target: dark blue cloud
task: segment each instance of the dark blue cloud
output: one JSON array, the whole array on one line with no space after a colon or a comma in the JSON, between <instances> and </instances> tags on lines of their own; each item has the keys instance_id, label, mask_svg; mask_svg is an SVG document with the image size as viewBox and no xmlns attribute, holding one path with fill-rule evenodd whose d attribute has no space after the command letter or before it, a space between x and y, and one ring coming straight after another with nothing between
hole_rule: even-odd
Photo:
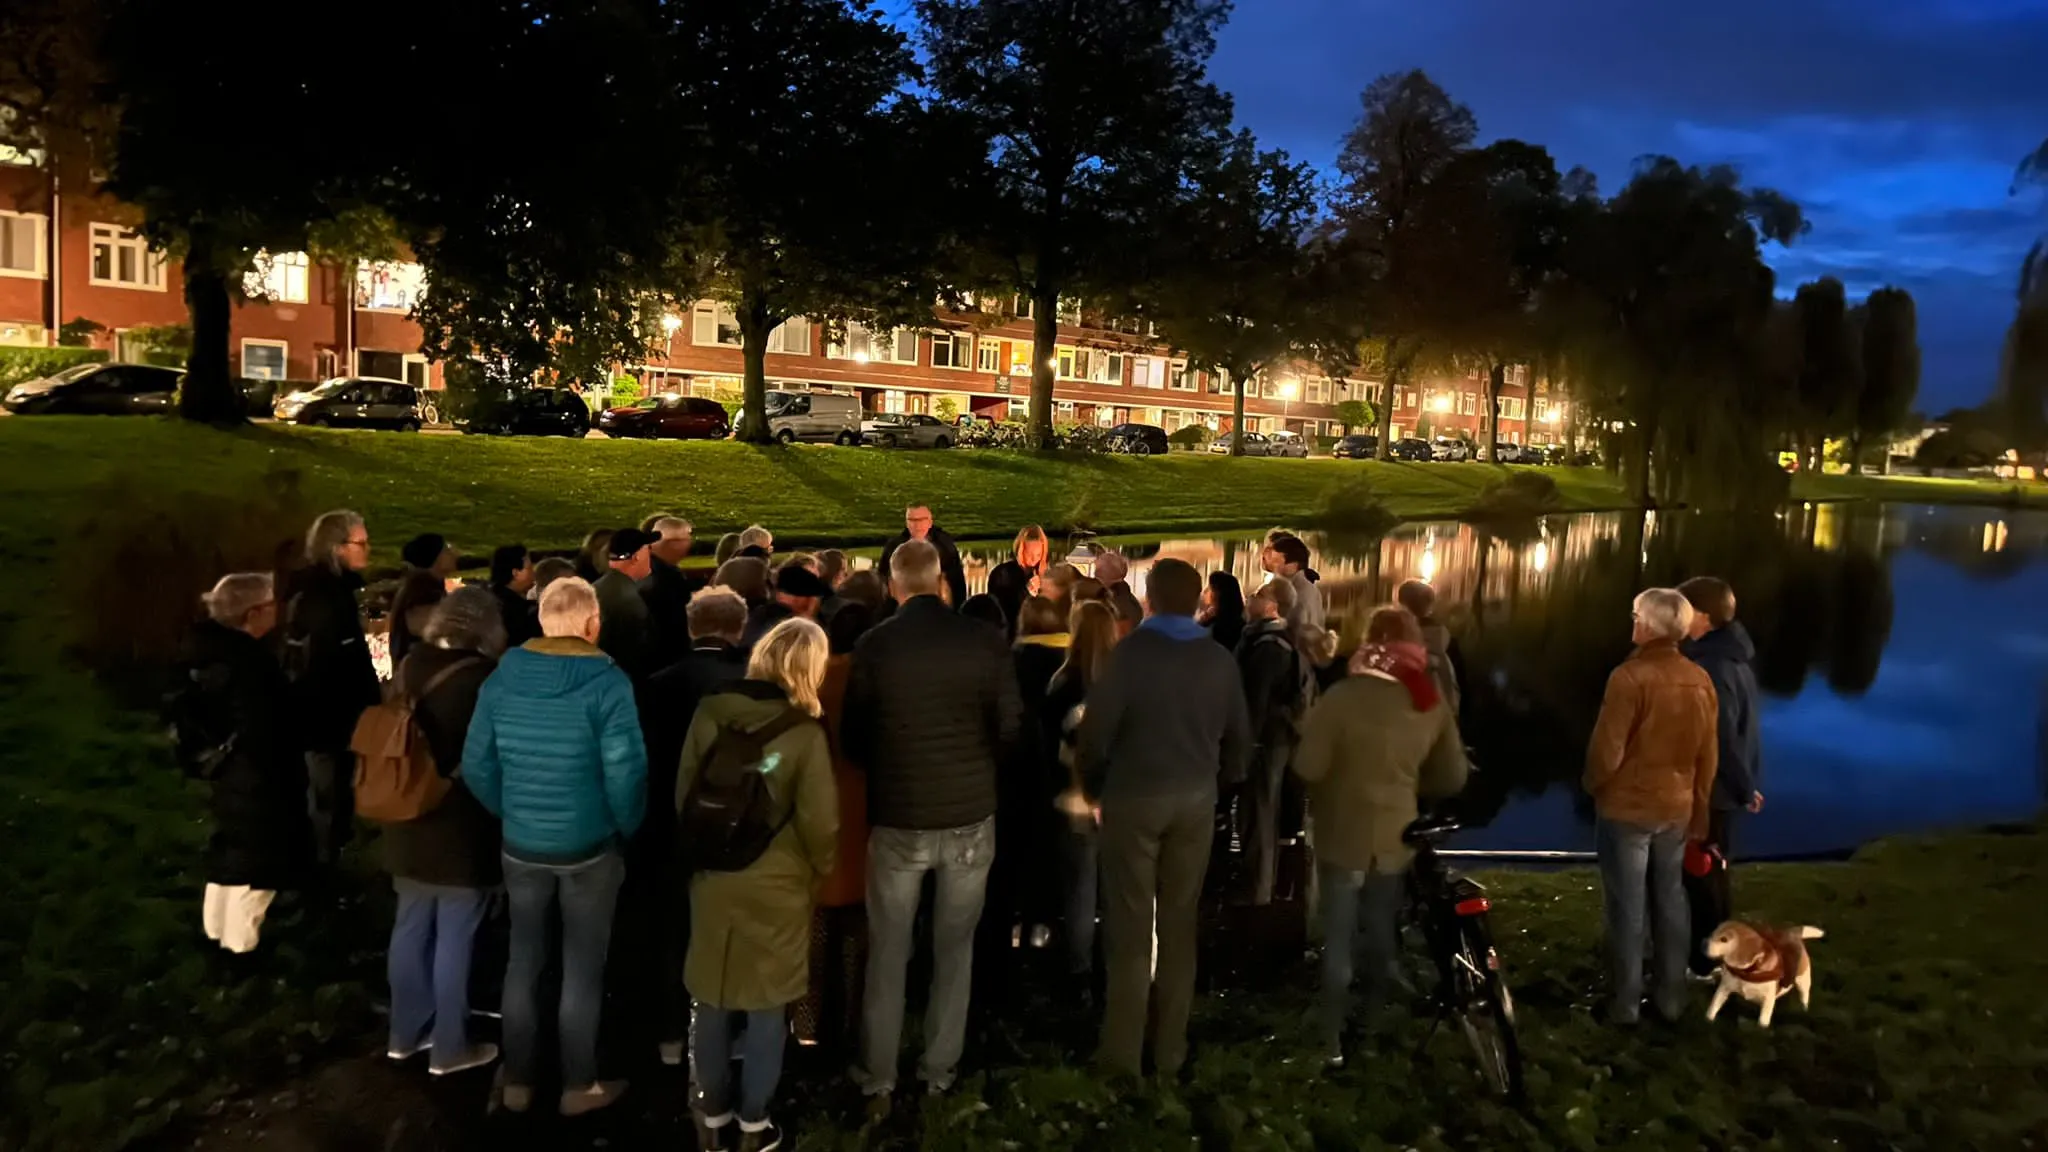
<instances>
[{"instance_id":1,"label":"dark blue cloud","mask_svg":"<svg viewBox=\"0 0 2048 1152\"><path fill-rule=\"evenodd\" d=\"M1473 109L1487 137L1513 136L1548 145L1562 166L1584 164L1617 189L1640 154L1667 153L1693 163L1734 162L1754 184L1776 188L1803 203L1815 222L1810 237L1771 257L1785 289L1818 275L1834 274L1859 293L1889 282L1911 289L1919 300L1925 364L1921 406L1931 411L1976 401L1991 388L2020 258L2044 222L2040 195L2008 196L2014 164L2048 133L2048 0L1728 0L1713 6L1617 0L1447 0L1431 6L1371 0L1241 0L1220 46L1213 75L1238 98L1239 120L1301 158L1328 165L1365 84L1383 71L1422 66Z\"/></svg>"}]
</instances>

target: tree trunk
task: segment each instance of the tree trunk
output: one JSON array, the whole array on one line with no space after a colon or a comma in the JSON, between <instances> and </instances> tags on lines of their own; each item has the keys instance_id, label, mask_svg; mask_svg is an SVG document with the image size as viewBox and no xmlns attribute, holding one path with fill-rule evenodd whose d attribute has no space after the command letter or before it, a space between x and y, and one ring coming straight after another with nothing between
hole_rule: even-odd
<instances>
[{"instance_id":1,"label":"tree trunk","mask_svg":"<svg viewBox=\"0 0 2048 1152\"><path fill-rule=\"evenodd\" d=\"M1501 393L1504 383L1506 364L1495 360L1490 364L1485 386L1485 406L1482 424L1481 460L1487 463L1498 463L1497 450L1499 439L1499 409Z\"/></svg>"},{"instance_id":2,"label":"tree trunk","mask_svg":"<svg viewBox=\"0 0 2048 1152\"><path fill-rule=\"evenodd\" d=\"M1383 386L1382 402L1378 412L1378 439L1376 447L1376 460L1391 461L1392 433L1392 420L1403 373L1390 364Z\"/></svg>"},{"instance_id":3,"label":"tree trunk","mask_svg":"<svg viewBox=\"0 0 2048 1152\"><path fill-rule=\"evenodd\" d=\"M1242 376L1234 369L1227 369L1233 384L1233 415L1232 442L1229 455L1234 458L1242 457L1245 425L1245 388L1252 380Z\"/></svg>"},{"instance_id":4,"label":"tree trunk","mask_svg":"<svg viewBox=\"0 0 2048 1152\"><path fill-rule=\"evenodd\" d=\"M1864 476L1864 469L1862 453L1862 446L1863 440L1861 430L1852 433L1849 439L1849 446L1850 474L1856 476Z\"/></svg>"},{"instance_id":5,"label":"tree trunk","mask_svg":"<svg viewBox=\"0 0 2048 1152\"><path fill-rule=\"evenodd\" d=\"M743 393L740 440L757 444L766 444L774 441L765 412L766 395L765 356L767 339L774 326L765 303L756 293L743 291L741 302L735 311L742 338L743 364Z\"/></svg>"},{"instance_id":6,"label":"tree trunk","mask_svg":"<svg viewBox=\"0 0 2048 1152\"><path fill-rule=\"evenodd\" d=\"M1893 465L1890 439L1888 434L1881 459L1880 474L1887 477L1893 475Z\"/></svg>"},{"instance_id":7,"label":"tree trunk","mask_svg":"<svg viewBox=\"0 0 2048 1152\"><path fill-rule=\"evenodd\" d=\"M240 393L229 376L230 304L228 278L218 263L216 247L209 229L194 229L184 264L185 296L192 327L192 344L179 397L179 416L191 421L221 425L241 423L247 419Z\"/></svg>"},{"instance_id":8,"label":"tree trunk","mask_svg":"<svg viewBox=\"0 0 2048 1152\"><path fill-rule=\"evenodd\" d=\"M1031 448L1044 449L1054 447L1053 410L1056 374L1058 293L1056 289L1040 286L1033 290L1033 353L1028 435Z\"/></svg>"},{"instance_id":9,"label":"tree trunk","mask_svg":"<svg viewBox=\"0 0 2048 1152\"><path fill-rule=\"evenodd\" d=\"M1656 430L1654 421L1640 421L1634 431L1634 440L1631 446L1635 461L1635 466L1631 494L1638 506L1646 509L1655 507L1651 486L1652 445L1655 439Z\"/></svg>"}]
</instances>

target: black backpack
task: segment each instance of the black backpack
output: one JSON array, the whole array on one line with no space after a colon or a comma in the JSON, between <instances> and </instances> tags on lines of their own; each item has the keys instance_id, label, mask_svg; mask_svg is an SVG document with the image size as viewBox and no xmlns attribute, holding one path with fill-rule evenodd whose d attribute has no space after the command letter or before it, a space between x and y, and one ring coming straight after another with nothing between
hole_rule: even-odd
<instances>
[{"instance_id":1,"label":"black backpack","mask_svg":"<svg viewBox=\"0 0 2048 1152\"><path fill-rule=\"evenodd\" d=\"M732 872L744 870L758 860L793 817L794 807L778 816L768 778L779 766L779 755L766 752L770 742L811 718L792 708L764 726L751 730L734 725L721 726L702 767L690 786L679 817L679 840L685 866L691 871Z\"/></svg>"},{"instance_id":2,"label":"black backpack","mask_svg":"<svg viewBox=\"0 0 2048 1152\"><path fill-rule=\"evenodd\" d=\"M182 668L178 686L164 698L163 714L177 761L189 777L209 781L217 779L222 768L235 751L238 738L217 697L227 688L229 673L225 665L205 664Z\"/></svg>"}]
</instances>

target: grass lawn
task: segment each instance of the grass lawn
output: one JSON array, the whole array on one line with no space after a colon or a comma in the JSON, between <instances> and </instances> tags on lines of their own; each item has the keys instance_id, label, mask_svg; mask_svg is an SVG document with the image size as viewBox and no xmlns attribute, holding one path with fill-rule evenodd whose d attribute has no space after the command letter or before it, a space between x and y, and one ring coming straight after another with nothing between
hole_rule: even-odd
<instances>
[{"instance_id":1,"label":"grass lawn","mask_svg":"<svg viewBox=\"0 0 2048 1152\"><path fill-rule=\"evenodd\" d=\"M956 535L1006 537L1026 522L1137 532L1259 527L1312 520L1344 481L1363 475L1392 511L1410 517L1457 515L1504 468L1223 458L1185 453L1162 459L750 448L731 444L535 441L252 428L226 435L165 421L0 418L0 806L0 1148L114 1148L362 1039L381 970L379 908L360 905L278 933L281 946L259 974L223 977L202 947L197 922L205 798L172 768L151 715L123 710L65 649L104 608L89 593L121 539L78 534L79 525L103 516L133 535L158 531L153 513L250 497L275 469L297 472L307 505L362 509L383 560L416 531L441 530L473 554L510 539L555 548L661 507L691 516L703 537L759 519L790 540L878 541L897 530L906 500L929 500ZM1677 1143L1806 1146L1816 1131L1865 1147L1864 1134L2016 1133L2022 1120L2040 1127L2039 1003L2032 923L2041 881L2016 862L2039 859L2040 841L2032 837L1884 853L1851 867L1758 872L1760 910L1824 923L1820 1012L1765 1039L1729 1023L1704 1045L1618 1044L1578 1008L1594 973L1594 904L1583 875L1525 876L1508 880L1510 952L1533 1019L1538 1120L1546 1142L1589 1147L1633 1132L1749 1125L1747 1135ZM1304 1005L1283 997L1205 1008L1212 1045L1182 1103L1111 1104L1088 1075L1045 1068L999 1075L984 1086L991 1107L942 1124L934 1146L1069 1146L1059 1118L1176 1147L1220 1131L1224 1146L1369 1146L1341 1133L1384 1132L1419 1148L1467 1142L1521 1147L1518 1122L1450 1093L1456 1050L1443 1044L1425 1076L1392 1059L1326 1086L1291 1044L1262 1037ZM1824 478L1806 498L1997 499L1997 486ZM1568 508L1615 508L1626 503L1618 484L1599 470L1552 470ZM141 565L120 578L143 586L153 574Z\"/></svg>"}]
</instances>

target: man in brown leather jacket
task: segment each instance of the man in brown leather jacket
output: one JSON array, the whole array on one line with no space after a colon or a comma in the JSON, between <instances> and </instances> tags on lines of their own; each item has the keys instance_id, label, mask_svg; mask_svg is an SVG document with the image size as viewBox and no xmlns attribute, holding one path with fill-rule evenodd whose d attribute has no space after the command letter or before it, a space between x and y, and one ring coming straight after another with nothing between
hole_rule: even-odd
<instances>
[{"instance_id":1,"label":"man in brown leather jacket","mask_svg":"<svg viewBox=\"0 0 2048 1152\"><path fill-rule=\"evenodd\" d=\"M1645 904L1654 909L1655 1009L1668 1020L1682 1012L1690 927L1681 873L1685 843L1706 836L1717 757L1717 701L1709 676L1680 652L1677 643L1687 636L1694 610L1682 594L1670 589L1651 589L1635 598L1633 655L1611 675L1589 750L1584 785L1595 801L1607 937L1615 987L1612 1015L1616 1023L1635 1023L1640 1011Z\"/></svg>"}]
</instances>

